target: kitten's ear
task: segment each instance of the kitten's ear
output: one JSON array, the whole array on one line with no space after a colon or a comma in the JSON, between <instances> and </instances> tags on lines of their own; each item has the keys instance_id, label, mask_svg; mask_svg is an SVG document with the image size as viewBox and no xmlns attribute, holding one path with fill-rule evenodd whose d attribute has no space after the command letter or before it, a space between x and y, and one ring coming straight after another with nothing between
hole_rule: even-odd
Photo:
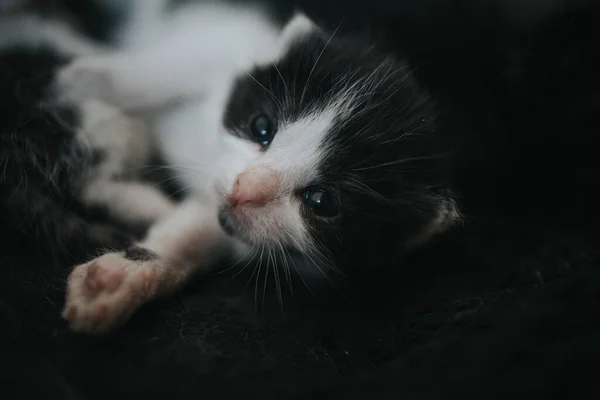
<instances>
[{"instance_id":1,"label":"kitten's ear","mask_svg":"<svg viewBox=\"0 0 600 400\"><path fill-rule=\"evenodd\" d=\"M296 42L310 35L317 33L321 33L322 31L315 23L302 12L297 12L284 27L281 33L279 40L278 48L280 56L283 56L290 47Z\"/></svg>"},{"instance_id":2,"label":"kitten's ear","mask_svg":"<svg viewBox=\"0 0 600 400\"><path fill-rule=\"evenodd\" d=\"M409 240L406 244L408 248L416 248L428 242L435 235L446 232L452 228L460 224L463 220L461 213L456 201L453 197L451 193L447 193L445 198L441 198L438 207L438 215L418 234Z\"/></svg>"}]
</instances>

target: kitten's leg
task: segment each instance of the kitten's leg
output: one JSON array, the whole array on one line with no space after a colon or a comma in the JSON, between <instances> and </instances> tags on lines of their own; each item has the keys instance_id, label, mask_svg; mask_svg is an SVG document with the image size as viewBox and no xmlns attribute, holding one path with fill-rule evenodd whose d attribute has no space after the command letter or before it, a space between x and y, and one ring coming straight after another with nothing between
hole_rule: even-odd
<instances>
[{"instance_id":1,"label":"kitten's leg","mask_svg":"<svg viewBox=\"0 0 600 400\"><path fill-rule=\"evenodd\" d=\"M83 146L89 147L98 154L94 172L87 180L82 188L81 199L86 206L102 208L112 217L135 228L146 228L156 221L166 216L175 209L175 203L159 189L147 183L133 180L148 161L151 154L151 146L149 134L143 121L129 116L108 104L93 99L82 102L80 107L83 125L78 134Z\"/></svg>"},{"instance_id":2,"label":"kitten's leg","mask_svg":"<svg viewBox=\"0 0 600 400\"><path fill-rule=\"evenodd\" d=\"M145 229L155 222L164 218L176 209L176 203L154 186L140 182L98 180L88 185L84 191L82 199L87 206L104 208L112 218L122 222L131 227Z\"/></svg>"},{"instance_id":3,"label":"kitten's leg","mask_svg":"<svg viewBox=\"0 0 600 400\"><path fill-rule=\"evenodd\" d=\"M133 53L114 53L110 55L85 57L76 60L61 70L57 77L57 91L65 99L78 100L94 97L107 102L125 111L156 108L181 98L201 96L226 80L228 65L220 63L210 54L202 54L197 50L183 51L166 46L157 46L150 50Z\"/></svg>"},{"instance_id":4,"label":"kitten's leg","mask_svg":"<svg viewBox=\"0 0 600 400\"><path fill-rule=\"evenodd\" d=\"M145 240L123 252L107 254L88 263L75 267L68 280L66 303L63 315L75 331L94 333L103 333L124 322L137 308L156 297L174 292L184 285L194 273L210 271L223 255L234 248L234 243L223 231L219 225L216 211L213 207L208 208L195 201L187 201L170 216L153 227Z\"/></svg>"}]
</instances>

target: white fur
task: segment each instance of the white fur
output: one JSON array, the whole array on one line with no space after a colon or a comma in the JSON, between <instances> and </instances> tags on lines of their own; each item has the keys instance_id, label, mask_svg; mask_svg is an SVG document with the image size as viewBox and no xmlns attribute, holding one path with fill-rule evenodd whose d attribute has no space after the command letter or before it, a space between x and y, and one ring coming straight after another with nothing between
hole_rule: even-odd
<instances>
[{"instance_id":1,"label":"white fur","mask_svg":"<svg viewBox=\"0 0 600 400\"><path fill-rule=\"evenodd\" d=\"M151 148L146 126L141 120L127 116L120 111L111 106L96 100L91 99L83 102L80 107L82 118L82 125L76 138L85 146L102 151L105 158L93 171L92 175L88 177L86 185L82 189L81 198L85 205L106 207L112 217L135 226L148 226L171 212L174 207L174 203L153 186L132 180L115 180L114 176L124 176L135 177L139 175L141 166L145 165L150 157Z\"/></svg>"},{"instance_id":2,"label":"white fur","mask_svg":"<svg viewBox=\"0 0 600 400\"><path fill-rule=\"evenodd\" d=\"M320 28L299 13L281 30L260 9L205 2L192 3L165 14L166 0L131 0L126 4L111 0L102 0L113 5L132 9L131 20L116 36L117 49L109 54L76 38L70 31L50 23L36 34L31 21L0 25L0 48L17 36L33 43L43 43L49 36L68 54L84 56L62 70L57 81L63 101L80 103L85 111L84 137L102 148L114 151L113 158L82 193L88 204L110 204L116 217L151 221L159 219L139 245L155 256L148 260L133 260L122 253L111 253L76 268L69 279L65 316L76 329L90 332L107 330L130 315L135 309L156 296L176 290L196 272L211 270L222 256L232 255L239 260L255 256L272 261L271 252L291 246L307 254L306 264L290 260L295 266L309 266L302 273L322 274L320 259L311 257L320 251L311 240L301 213L302 205L297 193L316 180L319 166L329 151L323 140L337 118L352 116L356 93L364 92L375 82L379 69L334 99L315 108L298 120L279 119L278 132L266 152L258 144L237 137L226 131L222 121L225 104L237 76L247 73L255 65L267 65L283 57L292 45ZM189 200L174 211L147 186L114 182L106 178L112 167L120 170L139 163L147 148L134 123L127 120L123 111L150 115L154 140L165 158L179 173L180 180L192 192ZM278 192L269 203L260 207L235 207L243 235L249 244L227 236L218 224L218 210L232 191L240 173L250 174L264 166L275 173ZM440 209L439 218L423 230L422 238L426 239L457 216L454 203ZM261 190L260 179L249 179L257 190ZM110 289L94 283L99 279L110 283Z\"/></svg>"},{"instance_id":3,"label":"white fur","mask_svg":"<svg viewBox=\"0 0 600 400\"><path fill-rule=\"evenodd\" d=\"M113 218L134 226L148 226L167 215L175 208L174 202L153 186L136 180L149 160L151 153L151 144L148 138L147 126L142 120L128 116L112 106L94 99L88 99L79 104L82 125L77 132L77 140L85 147L102 152L104 159L92 170L81 190L80 198L87 206L104 207Z\"/></svg>"},{"instance_id":4,"label":"white fur","mask_svg":"<svg viewBox=\"0 0 600 400\"><path fill-rule=\"evenodd\" d=\"M83 59L64 71L62 81L68 82L79 91L88 88L89 92L124 109L140 109L163 105L177 99L210 95L221 92L236 75L247 70L257 62L265 62L274 58L280 31L261 10L249 7L239 7L218 3L190 3L168 14L162 12L165 0L134 0L131 5L133 9L131 21L119 35L117 40L120 51L109 57ZM92 83L83 84L78 75L92 75L98 78ZM82 93L76 93L76 97L81 97Z\"/></svg>"},{"instance_id":5,"label":"white fur","mask_svg":"<svg viewBox=\"0 0 600 400\"><path fill-rule=\"evenodd\" d=\"M274 239L303 251L311 249L310 238L300 214L300 202L294 192L306 186L316 178L315 174L326 150L322 144L324 136L330 128L338 110L333 107L317 110L298 121L281 121L277 135L267 151L263 152L258 145L229 134L222 125L224 107L234 79L255 65L275 61L295 39L300 38L317 27L303 15L296 15L282 30L275 27L265 14L251 8L208 3L193 3L167 16L162 11L165 2L158 0L132 2L138 9L132 18L132 23L120 35L121 52L108 56L82 58L61 72L60 81L65 92L72 99L94 96L125 109L156 109L154 129L155 139L164 156L180 173L183 183L207 204L211 204L216 210L224 200L221 194L231 192L236 176L258 164L265 165L279 173L282 178L281 192L277 203L260 210L252 210L251 223L246 224L249 237L255 244Z\"/></svg>"},{"instance_id":6,"label":"white fur","mask_svg":"<svg viewBox=\"0 0 600 400\"><path fill-rule=\"evenodd\" d=\"M160 268L179 274L176 281L180 283L195 271L212 269L219 255L232 255L240 260L258 254L252 251L265 245L283 251L282 245L292 246L311 255L316 251L301 215L301 203L296 193L317 178L316 171L327 150L323 145L323 138L332 125L337 113L345 111L333 106L317 109L297 121L280 121L277 134L266 152L257 144L228 133L222 123L224 107L234 79L255 65L273 62L283 55L289 45L312 29L313 25L306 17L298 15L282 30L274 26L264 14L250 8L201 3L190 5L168 16L162 13L163 0L136 0L131 3L138 8L129 27L121 32L119 38L120 50L110 56L81 58L61 72L59 79L65 97L71 100L95 97L127 110L144 111L153 110L153 133L157 146L168 161L178 171L181 181L193 192L189 203L157 224L140 245L160 255ZM245 208L237 211L243 218L244 237L250 240L250 245L228 237L216 223L218 209L232 189L238 175L257 166L266 166L275 171L281 179L278 198L261 208ZM66 316L74 326L81 326L81 320L67 312ZM90 307L79 297L74 295L81 304L69 304L71 308ZM131 262L122 258L122 271L129 271ZM319 265L310 261L313 273L322 273ZM75 293L82 289L80 280L69 290ZM169 291L178 285L166 282L164 291ZM77 269L79 275L88 268L87 264Z\"/></svg>"},{"instance_id":7,"label":"white fur","mask_svg":"<svg viewBox=\"0 0 600 400\"><path fill-rule=\"evenodd\" d=\"M182 182L207 204L213 204L216 209L223 200L219 192L230 192L238 175L259 165L268 167L278 172L281 177L279 201L275 209L253 210L253 231L250 235L255 243L268 241L273 233L270 223L282 231L275 238L302 251L310 248L310 240L300 213L301 204L294 192L316 180L318 167L328 150L323 143L324 136L330 129L338 110L333 108L317 110L298 121L283 121L267 152L263 152L257 144L236 137L225 131L221 123L222 102L215 100L208 102L188 103L172 110L160 118L156 126L158 146L169 161L179 171Z\"/></svg>"},{"instance_id":8,"label":"white fur","mask_svg":"<svg viewBox=\"0 0 600 400\"><path fill-rule=\"evenodd\" d=\"M309 115L298 121L283 122L267 152L262 152L255 146L254 154L246 160L233 163L229 160L238 159L237 153L221 154L222 161L218 164L223 168L217 184L229 191L233 186L235 177L245 171L251 171L257 166L265 166L277 172L281 179L278 200L273 206L260 209L251 209L250 238L259 243L275 239L304 252L311 248L310 237L301 215L301 203L295 192L306 187L318 178L317 171L328 149L323 145L323 138L329 130L336 115L336 109L326 109Z\"/></svg>"},{"instance_id":9,"label":"white fur","mask_svg":"<svg viewBox=\"0 0 600 400\"><path fill-rule=\"evenodd\" d=\"M184 203L167 218L154 225L150 230L147 237L138 244L139 248L150 251L148 259L129 259L124 252L108 253L90 262L77 266L69 276L68 288L63 316L70 322L74 330L90 333L103 333L123 322L140 306L158 296L169 294L178 289L188 281L191 275L199 270L208 270L215 264L230 240L221 230L215 215L211 209L196 201L192 200Z\"/></svg>"}]
</instances>

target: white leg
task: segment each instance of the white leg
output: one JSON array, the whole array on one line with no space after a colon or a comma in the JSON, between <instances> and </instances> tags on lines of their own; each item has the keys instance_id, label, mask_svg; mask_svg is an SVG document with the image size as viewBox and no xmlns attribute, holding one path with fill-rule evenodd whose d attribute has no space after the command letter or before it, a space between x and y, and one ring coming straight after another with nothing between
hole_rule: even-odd
<instances>
[{"instance_id":1,"label":"white leg","mask_svg":"<svg viewBox=\"0 0 600 400\"><path fill-rule=\"evenodd\" d=\"M110 253L75 268L68 279L66 305L63 314L74 330L89 333L103 333L126 321L136 309L155 297L171 293L179 289L197 272L206 272L215 267L221 258L233 249L233 241L223 231L218 222L216 209L208 208L194 201L187 201L170 216L156 224L150 231L146 239L124 252Z\"/></svg>"},{"instance_id":2,"label":"white leg","mask_svg":"<svg viewBox=\"0 0 600 400\"><path fill-rule=\"evenodd\" d=\"M85 188L82 199L87 206L97 206L106 208L110 216L129 225L136 227L147 227L159 220L168 216L176 208L176 203L158 189L148 184L137 182L109 181L98 181Z\"/></svg>"},{"instance_id":3,"label":"white leg","mask_svg":"<svg viewBox=\"0 0 600 400\"><path fill-rule=\"evenodd\" d=\"M105 208L112 217L135 227L147 227L172 212L176 204L157 188L147 183L134 181L143 167L149 160L151 153L151 141L146 126L141 120L129 116L109 104L93 99L87 99L79 105L83 117L82 124L77 136L83 147L88 147L100 153L101 157L82 188L81 199L86 206ZM121 180L127 176L127 181Z\"/></svg>"},{"instance_id":4,"label":"white leg","mask_svg":"<svg viewBox=\"0 0 600 400\"><path fill-rule=\"evenodd\" d=\"M120 53L80 58L68 65L59 72L57 79L57 90L63 98L77 101L91 97L98 98L126 111L157 108L182 98L203 96L218 84L220 88L227 74L227 65L219 67L216 61L204 56L189 51L177 52L165 45L134 53Z\"/></svg>"}]
</instances>

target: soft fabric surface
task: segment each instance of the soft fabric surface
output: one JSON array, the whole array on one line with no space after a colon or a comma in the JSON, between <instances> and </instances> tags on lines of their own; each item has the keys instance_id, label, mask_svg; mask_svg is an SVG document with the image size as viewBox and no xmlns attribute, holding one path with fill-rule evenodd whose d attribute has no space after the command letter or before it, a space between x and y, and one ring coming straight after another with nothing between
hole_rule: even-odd
<instances>
[{"instance_id":1,"label":"soft fabric surface","mask_svg":"<svg viewBox=\"0 0 600 400\"><path fill-rule=\"evenodd\" d=\"M501 222L490 233L473 226L465 234L470 241L434 248L406 265L413 273L377 275L352 292L340 288L343 295L324 297L328 291L315 289L315 296L297 288L294 301L286 300L285 320L273 301L273 292L268 288L263 310L255 312L253 283L243 290L248 277L229 278L217 276L190 286L184 293L143 308L124 328L107 337L88 337L72 334L60 319L66 270L34 257L13 256L2 258L0 293L2 393L11 398L79 399L160 398L313 398L318 395L336 398L445 398L451 393L485 398L571 396L575 393L600 394L594 373L600 360L600 347L595 343L599 333L600 273L597 246L585 246L579 237L534 230ZM258 295L262 304L262 283Z\"/></svg>"}]
</instances>

